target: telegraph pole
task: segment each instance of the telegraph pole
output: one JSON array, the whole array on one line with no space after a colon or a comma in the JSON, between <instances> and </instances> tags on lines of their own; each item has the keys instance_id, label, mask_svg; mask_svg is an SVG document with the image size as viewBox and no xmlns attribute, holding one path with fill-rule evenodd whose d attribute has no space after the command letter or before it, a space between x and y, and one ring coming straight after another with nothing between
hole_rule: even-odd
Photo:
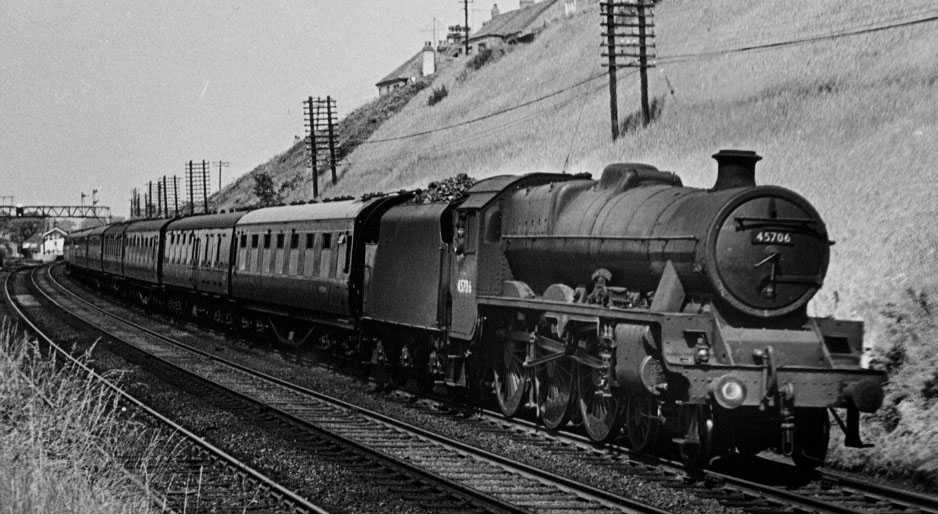
<instances>
[{"instance_id":1,"label":"telegraph pole","mask_svg":"<svg viewBox=\"0 0 938 514\"><path fill-rule=\"evenodd\" d=\"M156 217L162 217L163 211L163 195L162 182L159 180L157 180L157 200Z\"/></svg>"},{"instance_id":2,"label":"telegraph pole","mask_svg":"<svg viewBox=\"0 0 938 514\"><path fill-rule=\"evenodd\" d=\"M641 101L643 117L643 123L646 127L651 121L648 94L648 87L647 72L648 64L646 27L647 23L645 12L645 0L639 0L636 8L638 21L639 55L639 65L641 96Z\"/></svg>"},{"instance_id":3,"label":"telegraph pole","mask_svg":"<svg viewBox=\"0 0 938 514\"><path fill-rule=\"evenodd\" d=\"M165 217L169 217L168 191L167 184L166 175L162 175L163 193L163 206L164 210L163 213Z\"/></svg>"},{"instance_id":4,"label":"telegraph pole","mask_svg":"<svg viewBox=\"0 0 938 514\"><path fill-rule=\"evenodd\" d=\"M218 191L220 191L222 187L222 167L230 167L230 162L221 160L212 163L218 166Z\"/></svg>"},{"instance_id":5,"label":"telegraph pole","mask_svg":"<svg viewBox=\"0 0 938 514\"><path fill-rule=\"evenodd\" d=\"M332 178L332 183L334 186L337 182L335 144L333 108L334 99L330 96L327 96L326 103L327 116L330 158L330 163Z\"/></svg>"},{"instance_id":6,"label":"telegraph pole","mask_svg":"<svg viewBox=\"0 0 938 514\"><path fill-rule=\"evenodd\" d=\"M194 169L192 159L188 163L188 191L190 206L190 215L194 215L195 209L194 201L193 180L193 173Z\"/></svg>"},{"instance_id":7,"label":"telegraph pole","mask_svg":"<svg viewBox=\"0 0 938 514\"><path fill-rule=\"evenodd\" d=\"M464 51L466 56L470 55L469 54L469 37L470 33L469 20L469 4L470 0L462 0L464 11L464 25L463 27L464 35L463 39L464 43Z\"/></svg>"},{"instance_id":8,"label":"telegraph pole","mask_svg":"<svg viewBox=\"0 0 938 514\"><path fill-rule=\"evenodd\" d=\"M315 116L313 99L310 95L304 103L304 110L307 133L307 147L309 158L309 165L313 181L313 194L314 198L318 198L319 194L318 189L317 154L317 147L315 133Z\"/></svg>"},{"instance_id":9,"label":"telegraph pole","mask_svg":"<svg viewBox=\"0 0 938 514\"><path fill-rule=\"evenodd\" d=\"M616 72L619 67L632 67L639 68L641 104L643 126L647 126L651 121L651 114L648 91L647 69L653 67L654 52L655 46L654 41L653 4L651 0L609 0L601 3L602 25L604 32L603 57L607 58L606 65L609 69L610 101L610 111L612 123L612 133L614 141L619 136L616 79ZM632 59L636 60L619 63L617 58Z\"/></svg>"},{"instance_id":10,"label":"telegraph pole","mask_svg":"<svg viewBox=\"0 0 938 514\"><path fill-rule=\"evenodd\" d=\"M601 3L601 11L604 10L605 20L604 25L606 32L606 56L608 60L607 64L609 77L608 79L610 100L610 116L612 140L615 141L619 136L617 81L616 45L615 32L615 4Z\"/></svg>"},{"instance_id":11,"label":"telegraph pole","mask_svg":"<svg viewBox=\"0 0 938 514\"><path fill-rule=\"evenodd\" d=\"M178 195L178 177L175 175L173 175L173 180L174 202L174 212L175 216L179 216Z\"/></svg>"},{"instance_id":12,"label":"telegraph pole","mask_svg":"<svg viewBox=\"0 0 938 514\"><path fill-rule=\"evenodd\" d=\"M208 215L208 207L207 192L209 184L208 183L208 174L209 164L207 160L202 160L202 182L203 204L203 213Z\"/></svg>"}]
</instances>

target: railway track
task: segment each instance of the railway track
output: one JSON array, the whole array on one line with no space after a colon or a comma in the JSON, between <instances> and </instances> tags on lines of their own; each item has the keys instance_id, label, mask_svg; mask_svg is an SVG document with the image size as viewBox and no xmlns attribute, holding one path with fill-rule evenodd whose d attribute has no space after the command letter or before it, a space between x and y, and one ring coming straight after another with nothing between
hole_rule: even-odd
<instances>
[{"instance_id":1,"label":"railway track","mask_svg":"<svg viewBox=\"0 0 938 514\"><path fill-rule=\"evenodd\" d=\"M574 453L577 459L600 466L606 466L613 475L641 476L643 480L666 483L674 487L688 489L697 496L714 499L726 506L753 513L774 512L829 512L938 513L938 498L864 481L830 471L819 471L807 480L790 465L767 461L755 464L761 467L770 466L779 475L800 479L784 481L743 478L737 473L708 471L703 480L689 482L680 463L652 457L631 455L626 448L614 445L598 447L584 437L572 432L547 433L536 424L520 419L507 420L498 413L484 410L479 417L464 420L480 430L496 431L509 437L516 437L519 444L536 445L543 451L569 455ZM419 402L438 414L437 401L427 400Z\"/></svg>"},{"instance_id":2,"label":"railway track","mask_svg":"<svg viewBox=\"0 0 938 514\"><path fill-rule=\"evenodd\" d=\"M324 513L328 511L300 496L154 410L118 387L75 358L35 322L41 307L34 296L22 289L15 292L17 278L22 277L22 271L12 273L3 280L3 295L8 305L30 331L53 351L59 354L116 393L135 420L144 422L172 434L172 451L163 453L150 464L160 470L147 484L134 480L154 501L155 507L168 512L269 512ZM135 460L133 444L126 449L113 448L108 450L120 453L121 460L128 464Z\"/></svg>"},{"instance_id":3,"label":"railway track","mask_svg":"<svg viewBox=\"0 0 938 514\"><path fill-rule=\"evenodd\" d=\"M514 512L656 512L665 512L651 506L491 453L364 408L287 382L224 359L156 332L101 308L75 294L56 281L47 268L37 289L48 295L47 300L83 318L95 317L98 329L165 363L256 404L273 410L283 419L312 433L325 434L381 461L409 471L423 490L430 484L449 491L463 502L469 502L476 510Z\"/></svg>"},{"instance_id":4,"label":"railway track","mask_svg":"<svg viewBox=\"0 0 938 514\"><path fill-rule=\"evenodd\" d=\"M655 481L670 481L676 485L681 482L698 496L712 498L727 506L754 513L784 512L799 513L911 513L938 514L938 497L917 493L858 479L829 470L817 470L813 476L805 476L790 464L759 458L748 464L746 469L761 468L763 477L748 479L741 477L739 472L706 471L702 480L691 482L681 478L686 476L681 463L664 459L631 454L627 448L614 444L599 448L587 438L573 432L564 431L548 435L536 423L519 419L507 420L495 411L483 411L477 419L477 423L493 426L534 437L549 437L565 447L577 448L585 454L585 459L608 463L611 468L623 473L636 473ZM775 481L784 485L771 485L761 479L771 474Z\"/></svg>"}]
</instances>

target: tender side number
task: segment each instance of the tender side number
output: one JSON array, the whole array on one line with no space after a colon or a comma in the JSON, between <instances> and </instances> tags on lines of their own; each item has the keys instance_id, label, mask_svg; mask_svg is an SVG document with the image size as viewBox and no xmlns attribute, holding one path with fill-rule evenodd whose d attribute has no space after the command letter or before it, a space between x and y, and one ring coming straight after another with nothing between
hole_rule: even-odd
<instances>
[{"instance_id":1,"label":"tender side number","mask_svg":"<svg viewBox=\"0 0 938 514\"><path fill-rule=\"evenodd\" d=\"M467 279L458 279L456 286L457 292L463 294L472 294L472 283Z\"/></svg>"},{"instance_id":2,"label":"tender side number","mask_svg":"<svg viewBox=\"0 0 938 514\"><path fill-rule=\"evenodd\" d=\"M755 244L768 244L793 245L792 234L788 232L778 231L758 231L753 236L752 242Z\"/></svg>"}]
</instances>

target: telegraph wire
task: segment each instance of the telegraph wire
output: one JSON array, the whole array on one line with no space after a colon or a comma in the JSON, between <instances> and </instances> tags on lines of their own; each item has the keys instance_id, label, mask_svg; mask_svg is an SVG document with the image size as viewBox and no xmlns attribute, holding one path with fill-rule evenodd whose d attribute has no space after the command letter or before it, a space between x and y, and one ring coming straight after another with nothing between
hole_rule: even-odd
<instances>
[{"instance_id":1,"label":"telegraph wire","mask_svg":"<svg viewBox=\"0 0 938 514\"><path fill-rule=\"evenodd\" d=\"M585 79L566 87L510 107L501 109L481 116L460 122L435 128L403 135L385 138L367 140L361 144L374 144L402 140L431 134L471 124L508 113L548 99L559 95L593 81L606 76L606 72L601 72L593 75Z\"/></svg>"},{"instance_id":2,"label":"telegraph wire","mask_svg":"<svg viewBox=\"0 0 938 514\"><path fill-rule=\"evenodd\" d=\"M657 62L672 63L682 62L701 58L714 57L731 54L762 50L782 48L801 45L872 33L899 28L934 22L938 21L938 15L928 16L928 17L865 28L857 29L802 38L739 47L728 49L660 56Z\"/></svg>"},{"instance_id":3,"label":"telegraph wire","mask_svg":"<svg viewBox=\"0 0 938 514\"><path fill-rule=\"evenodd\" d=\"M663 63L668 64L685 62L697 59L755 51L776 49L838 39L934 22L938 21L938 14L926 17L858 29L854 29L808 37L798 38L761 44L748 45L735 48L659 56L655 64ZM605 77L608 74L604 71L590 76L573 84L538 97L510 107L500 109L475 118L452 124L402 135L363 141L361 145L375 144L405 140L428 135L476 123L512 112L562 94L583 85ZM633 69L628 75L636 73Z\"/></svg>"}]
</instances>

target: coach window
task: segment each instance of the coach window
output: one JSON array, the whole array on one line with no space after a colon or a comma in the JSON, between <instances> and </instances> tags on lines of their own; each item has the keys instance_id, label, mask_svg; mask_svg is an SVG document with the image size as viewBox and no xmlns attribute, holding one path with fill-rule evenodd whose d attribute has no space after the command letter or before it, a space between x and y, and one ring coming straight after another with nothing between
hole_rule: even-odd
<instances>
[{"instance_id":1,"label":"coach window","mask_svg":"<svg viewBox=\"0 0 938 514\"><path fill-rule=\"evenodd\" d=\"M217 237L213 234L205 234L206 241L204 251L203 266L208 267L213 265L212 257L215 253L215 246L217 243Z\"/></svg>"},{"instance_id":2,"label":"coach window","mask_svg":"<svg viewBox=\"0 0 938 514\"><path fill-rule=\"evenodd\" d=\"M265 234L264 235L264 244L263 248L265 249L269 249L270 248L271 238L271 233L269 232Z\"/></svg>"},{"instance_id":3,"label":"coach window","mask_svg":"<svg viewBox=\"0 0 938 514\"><path fill-rule=\"evenodd\" d=\"M258 234L253 234L251 240L251 248L257 249L258 245L258 241L259 239Z\"/></svg>"},{"instance_id":4,"label":"coach window","mask_svg":"<svg viewBox=\"0 0 938 514\"><path fill-rule=\"evenodd\" d=\"M317 265L317 258L318 254L315 250L315 233L307 233L306 238L305 251L303 255L303 269L302 274L306 276L314 276L318 270Z\"/></svg>"},{"instance_id":5,"label":"coach window","mask_svg":"<svg viewBox=\"0 0 938 514\"><path fill-rule=\"evenodd\" d=\"M348 274L350 266L351 249L349 233L347 232L339 235L338 243L339 245L339 252L338 261L342 263L342 274Z\"/></svg>"},{"instance_id":6,"label":"coach window","mask_svg":"<svg viewBox=\"0 0 938 514\"><path fill-rule=\"evenodd\" d=\"M247 235L243 233L242 233L240 237L240 248L246 248L247 246Z\"/></svg>"},{"instance_id":7,"label":"coach window","mask_svg":"<svg viewBox=\"0 0 938 514\"><path fill-rule=\"evenodd\" d=\"M320 262L319 265L319 277L326 278L332 276L334 268L332 256L332 233L323 233L321 237L322 242Z\"/></svg>"}]
</instances>

